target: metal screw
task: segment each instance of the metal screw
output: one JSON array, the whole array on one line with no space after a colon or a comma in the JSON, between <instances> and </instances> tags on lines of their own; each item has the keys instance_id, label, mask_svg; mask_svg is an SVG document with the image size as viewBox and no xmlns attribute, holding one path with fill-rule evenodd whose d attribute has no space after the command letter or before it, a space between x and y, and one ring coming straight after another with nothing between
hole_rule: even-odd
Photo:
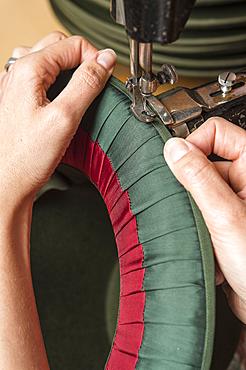
<instances>
[{"instance_id":1,"label":"metal screw","mask_svg":"<svg viewBox=\"0 0 246 370\"><path fill-rule=\"evenodd\" d=\"M157 78L160 84L170 83L173 84L177 82L178 78L177 73L174 66L173 66L169 64L165 64L161 66L161 71L157 73Z\"/></svg>"},{"instance_id":2,"label":"metal screw","mask_svg":"<svg viewBox=\"0 0 246 370\"><path fill-rule=\"evenodd\" d=\"M225 94L231 91L232 89L232 87L235 82L237 77L235 73L231 72L223 72L225 73L221 73L218 77L218 81L222 92Z\"/></svg>"}]
</instances>

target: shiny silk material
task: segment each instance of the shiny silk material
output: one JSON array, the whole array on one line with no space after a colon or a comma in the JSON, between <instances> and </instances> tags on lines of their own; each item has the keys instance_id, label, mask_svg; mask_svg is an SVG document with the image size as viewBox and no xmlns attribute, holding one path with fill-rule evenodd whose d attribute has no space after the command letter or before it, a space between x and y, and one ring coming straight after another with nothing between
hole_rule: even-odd
<instances>
[{"instance_id":1,"label":"shiny silk material","mask_svg":"<svg viewBox=\"0 0 246 370\"><path fill-rule=\"evenodd\" d=\"M64 158L64 162L84 171L99 190L107 206L117 242L121 276L120 303L118 321L114 342L106 367L107 370L151 369L185 370L197 368L208 369L212 351L213 331L213 316L209 317L207 312L208 308L213 311L214 291L211 283L209 302L206 290L208 289L204 280L204 261L209 260L206 266L213 281L213 260L210 243L201 253L201 244L197 230L197 225L191 202L186 192L173 176L166 165L162 156L163 142L155 126L142 124L133 117L129 107L129 99L112 86L108 86L106 90L87 112L75 137ZM204 228L204 234L208 241L210 239Z\"/></svg>"},{"instance_id":2,"label":"shiny silk material","mask_svg":"<svg viewBox=\"0 0 246 370\"><path fill-rule=\"evenodd\" d=\"M143 124L134 117L129 107L129 98L122 84L112 78L103 93L99 96L86 113L74 138L64 157L63 162L83 171L96 186L106 204L111 221L117 245L120 268L120 301L117 327L111 350L105 368L107 370L210 370L213 349L215 314L215 294L213 253L209 235L201 215L190 196L174 177L163 159L163 144L170 136L166 128L157 121L153 125Z\"/></svg>"}]
</instances>

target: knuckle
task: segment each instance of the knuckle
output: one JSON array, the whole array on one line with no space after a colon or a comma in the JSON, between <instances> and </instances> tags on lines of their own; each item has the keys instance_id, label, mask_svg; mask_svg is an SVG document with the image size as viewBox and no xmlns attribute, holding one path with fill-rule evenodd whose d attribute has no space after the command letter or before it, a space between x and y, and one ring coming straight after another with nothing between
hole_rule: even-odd
<instances>
[{"instance_id":1,"label":"knuckle","mask_svg":"<svg viewBox=\"0 0 246 370\"><path fill-rule=\"evenodd\" d=\"M94 89L101 88L101 87L103 83L103 71L102 71L95 65L87 65L85 69L83 71L80 76L81 82L85 85L89 86L89 87Z\"/></svg>"},{"instance_id":2,"label":"knuckle","mask_svg":"<svg viewBox=\"0 0 246 370\"><path fill-rule=\"evenodd\" d=\"M224 119L218 116L214 116L209 118L208 118L206 122L206 125L212 125L221 124L221 123L223 120Z\"/></svg>"},{"instance_id":3,"label":"knuckle","mask_svg":"<svg viewBox=\"0 0 246 370\"><path fill-rule=\"evenodd\" d=\"M87 56L91 56L97 52L97 50L94 46L94 45L90 43L87 39L82 36L78 35L73 35L68 38L68 42L72 45L76 52L80 53L80 57L82 57L83 54L83 59L86 60L87 58Z\"/></svg>"},{"instance_id":4,"label":"knuckle","mask_svg":"<svg viewBox=\"0 0 246 370\"><path fill-rule=\"evenodd\" d=\"M209 127L209 128L212 127L216 129L216 131L221 132L223 132L230 127L231 127L232 123L222 117L216 116L210 118L206 121L205 125Z\"/></svg>"},{"instance_id":5,"label":"knuckle","mask_svg":"<svg viewBox=\"0 0 246 370\"><path fill-rule=\"evenodd\" d=\"M231 124L226 120L224 118L215 116L208 119L204 125L204 129L208 132L213 132L214 136L214 137L226 132L226 131Z\"/></svg>"},{"instance_id":6,"label":"knuckle","mask_svg":"<svg viewBox=\"0 0 246 370\"><path fill-rule=\"evenodd\" d=\"M74 41L75 42L80 42L80 43L85 41L85 38L83 36L77 35L72 35L74 36L70 36L70 40Z\"/></svg>"},{"instance_id":7,"label":"knuckle","mask_svg":"<svg viewBox=\"0 0 246 370\"><path fill-rule=\"evenodd\" d=\"M27 48L23 47L19 46L21 47L18 47L14 48L12 52L12 56L16 58L19 58L27 54Z\"/></svg>"},{"instance_id":8,"label":"knuckle","mask_svg":"<svg viewBox=\"0 0 246 370\"><path fill-rule=\"evenodd\" d=\"M80 47L80 46L84 44L86 41L87 40L83 37L79 35L74 35L69 37L69 41L75 45L78 45L79 49Z\"/></svg>"},{"instance_id":9,"label":"knuckle","mask_svg":"<svg viewBox=\"0 0 246 370\"><path fill-rule=\"evenodd\" d=\"M70 42L74 45L75 49L80 50L81 53L83 53L84 57L86 56L88 52L92 49L94 49L96 50L92 44L85 38L82 36L78 35L74 35L69 37L69 42Z\"/></svg>"},{"instance_id":10,"label":"knuckle","mask_svg":"<svg viewBox=\"0 0 246 370\"><path fill-rule=\"evenodd\" d=\"M12 54L13 56L18 55L21 47L15 47L12 52Z\"/></svg>"},{"instance_id":11,"label":"knuckle","mask_svg":"<svg viewBox=\"0 0 246 370\"><path fill-rule=\"evenodd\" d=\"M66 38L66 35L63 33L59 31L54 31L50 33L49 33L48 37L51 39L56 40L58 41Z\"/></svg>"},{"instance_id":12,"label":"knuckle","mask_svg":"<svg viewBox=\"0 0 246 370\"><path fill-rule=\"evenodd\" d=\"M35 76L37 72L37 67L35 61L31 59L25 57L19 59L14 63L13 68L17 74L24 78L31 78Z\"/></svg>"}]
</instances>

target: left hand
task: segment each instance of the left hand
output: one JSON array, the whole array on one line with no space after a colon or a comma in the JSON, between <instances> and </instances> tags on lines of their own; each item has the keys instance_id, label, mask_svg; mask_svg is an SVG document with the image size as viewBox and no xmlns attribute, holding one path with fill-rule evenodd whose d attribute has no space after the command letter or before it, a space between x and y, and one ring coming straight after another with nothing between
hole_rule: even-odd
<instances>
[{"instance_id":1,"label":"left hand","mask_svg":"<svg viewBox=\"0 0 246 370\"><path fill-rule=\"evenodd\" d=\"M2 139L0 149L0 203L13 207L29 198L32 202L36 193L49 178L62 158L77 129L83 115L96 96L101 92L112 72L116 61L116 56L113 50L108 49L99 51L82 37L78 36L67 37L61 33L56 32L47 36L31 48L27 47L14 49L13 56L19 58L7 71L0 74L0 123ZM53 83L60 72L79 66L68 84L55 100L51 102L47 99L46 92Z\"/></svg>"}]
</instances>

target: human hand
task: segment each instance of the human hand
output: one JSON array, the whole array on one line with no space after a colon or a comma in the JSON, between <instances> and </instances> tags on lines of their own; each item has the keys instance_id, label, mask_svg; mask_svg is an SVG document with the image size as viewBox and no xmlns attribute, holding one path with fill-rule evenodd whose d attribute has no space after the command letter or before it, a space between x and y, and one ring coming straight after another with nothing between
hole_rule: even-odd
<instances>
[{"instance_id":1,"label":"human hand","mask_svg":"<svg viewBox=\"0 0 246 370\"><path fill-rule=\"evenodd\" d=\"M115 53L111 50L99 51L87 41L79 36L68 37L56 31L40 41L32 48L22 47L14 50L13 56L19 58L7 71L0 74L0 123L2 139L0 149L0 203L13 207L28 199L32 201L36 193L49 178L59 163L76 131L83 115L91 103L101 91L113 70L116 58ZM73 68L79 65L69 83L54 101L50 102L45 94L61 71Z\"/></svg>"},{"instance_id":2,"label":"human hand","mask_svg":"<svg viewBox=\"0 0 246 370\"><path fill-rule=\"evenodd\" d=\"M224 282L223 286L232 310L240 320L246 323L246 132L242 129L223 119L215 117L210 119L185 139L175 138L168 140L164 148L164 157L171 170L177 178L191 194L201 211L210 233L218 266L216 276L216 283L220 284ZM209 161L206 157L212 152L229 161L213 162Z\"/></svg>"}]
</instances>

